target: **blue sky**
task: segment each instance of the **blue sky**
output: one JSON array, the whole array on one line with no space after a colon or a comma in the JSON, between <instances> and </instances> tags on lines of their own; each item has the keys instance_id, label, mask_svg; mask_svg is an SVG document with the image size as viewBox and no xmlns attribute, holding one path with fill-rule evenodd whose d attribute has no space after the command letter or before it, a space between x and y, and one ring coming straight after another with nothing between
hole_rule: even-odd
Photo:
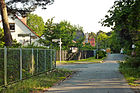
<instances>
[{"instance_id":1,"label":"blue sky","mask_svg":"<svg viewBox=\"0 0 140 93\"><path fill-rule=\"evenodd\" d=\"M99 31L100 30L102 30L106 32L110 31L111 29L107 27L101 27L101 25L102 24L98 23L101 19L103 19L108 10L113 6L115 0L55 0L54 4L48 6L46 10L43 10L38 8L34 13L40 16L44 19L44 22L46 22L46 20L50 18L55 17L54 22L58 23L59 22L63 20L67 20L68 21L72 24L82 26L84 30L85 34L87 32L95 32L95 33Z\"/></svg>"}]
</instances>

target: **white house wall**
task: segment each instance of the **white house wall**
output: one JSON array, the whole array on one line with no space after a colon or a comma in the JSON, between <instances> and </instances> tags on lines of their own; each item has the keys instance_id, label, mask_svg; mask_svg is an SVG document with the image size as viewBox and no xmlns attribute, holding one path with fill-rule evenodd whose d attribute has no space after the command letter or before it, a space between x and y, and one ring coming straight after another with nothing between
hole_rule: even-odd
<instances>
[{"instance_id":1,"label":"white house wall","mask_svg":"<svg viewBox=\"0 0 140 93\"><path fill-rule=\"evenodd\" d=\"M19 38L18 34L31 34L31 36L35 36L38 38L34 39L31 39L32 44L34 41L35 45L39 45L37 41L38 39L39 41L39 37L37 36L26 26L17 18L14 20L13 20L10 18L8 19L9 23L15 23L15 32L11 32L11 33L13 40L16 39L17 41L18 42L19 42L25 46L29 44L30 44L30 36L21 37L21 35ZM0 23L1 25L2 28L2 22ZM29 42L24 42L27 41Z\"/></svg>"}]
</instances>

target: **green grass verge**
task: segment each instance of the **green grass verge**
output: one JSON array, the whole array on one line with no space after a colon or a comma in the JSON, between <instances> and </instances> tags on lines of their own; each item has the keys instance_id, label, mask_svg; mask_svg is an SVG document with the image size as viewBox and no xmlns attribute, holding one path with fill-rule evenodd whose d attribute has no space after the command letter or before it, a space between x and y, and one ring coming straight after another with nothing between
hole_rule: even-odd
<instances>
[{"instance_id":1,"label":"green grass verge","mask_svg":"<svg viewBox=\"0 0 140 93\"><path fill-rule=\"evenodd\" d=\"M120 62L120 67L119 68L120 72L124 75L125 79L128 81L129 85L135 86L139 85L138 84L134 82L140 79L140 67L138 68L131 67L130 65L125 62Z\"/></svg>"},{"instance_id":2,"label":"green grass verge","mask_svg":"<svg viewBox=\"0 0 140 93\"><path fill-rule=\"evenodd\" d=\"M41 93L39 92L43 93L40 91L43 91L57 83L62 80L66 79L67 77L68 76L72 74L74 72L64 69L56 69L55 71L47 73L47 72L43 74L41 74L37 76L35 76L25 80L23 80L19 82L9 86L7 86L7 88L0 89L0 93Z\"/></svg>"},{"instance_id":3,"label":"green grass verge","mask_svg":"<svg viewBox=\"0 0 140 93\"><path fill-rule=\"evenodd\" d=\"M99 62L103 61L104 58L100 59L95 59L95 57L90 57L90 58L78 60L74 60L66 61L61 61L61 64L69 64L81 62L90 62L101 63ZM57 64L60 64L60 61L56 61Z\"/></svg>"}]
</instances>

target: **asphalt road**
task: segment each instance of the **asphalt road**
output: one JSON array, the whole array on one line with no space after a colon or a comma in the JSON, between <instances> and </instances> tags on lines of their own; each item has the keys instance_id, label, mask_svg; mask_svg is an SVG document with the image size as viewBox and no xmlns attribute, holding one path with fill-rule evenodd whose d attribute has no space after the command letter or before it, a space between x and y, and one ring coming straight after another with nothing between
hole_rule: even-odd
<instances>
[{"instance_id":1,"label":"asphalt road","mask_svg":"<svg viewBox=\"0 0 140 93\"><path fill-rule=\"evenodd\" d=\"M62 65L57 67L63 68L67 68L69 69L78 71L78 73L73 75L71 79L66 80L59 85L55 86L54 86L51 88L46 92L44 93L134 93L130 88L126 82L123 76L118 70L119 64L115 61L122 60L123 60L124 56L119 54L110 54L103 63L91 64L80 64Z\"/></svg>"}]
</instances>

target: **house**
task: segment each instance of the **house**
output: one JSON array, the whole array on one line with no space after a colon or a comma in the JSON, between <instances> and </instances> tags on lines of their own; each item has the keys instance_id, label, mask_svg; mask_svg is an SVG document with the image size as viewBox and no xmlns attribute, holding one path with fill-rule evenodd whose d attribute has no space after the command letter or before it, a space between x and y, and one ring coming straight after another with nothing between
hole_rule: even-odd
<instances>
[{"instance_id":1,"label":"house","mask_svg":"<svg viewBox=\"0 0 140 93\"><path fill-rule=\"evenodd\" d=\"M10 27L10 30L12 37L13 40L16 39L16 41L20 43L24 46L26 46L26 45L34 43L34 45L40 45L37 41L39 40L40 36L33 31L30 27L26 25L26 18L20 18L16 16L10 15L8 18L9 23ZM2 23L2 21L0 21L0 27L3 28Z\"/></svg>"}]
</instances>

